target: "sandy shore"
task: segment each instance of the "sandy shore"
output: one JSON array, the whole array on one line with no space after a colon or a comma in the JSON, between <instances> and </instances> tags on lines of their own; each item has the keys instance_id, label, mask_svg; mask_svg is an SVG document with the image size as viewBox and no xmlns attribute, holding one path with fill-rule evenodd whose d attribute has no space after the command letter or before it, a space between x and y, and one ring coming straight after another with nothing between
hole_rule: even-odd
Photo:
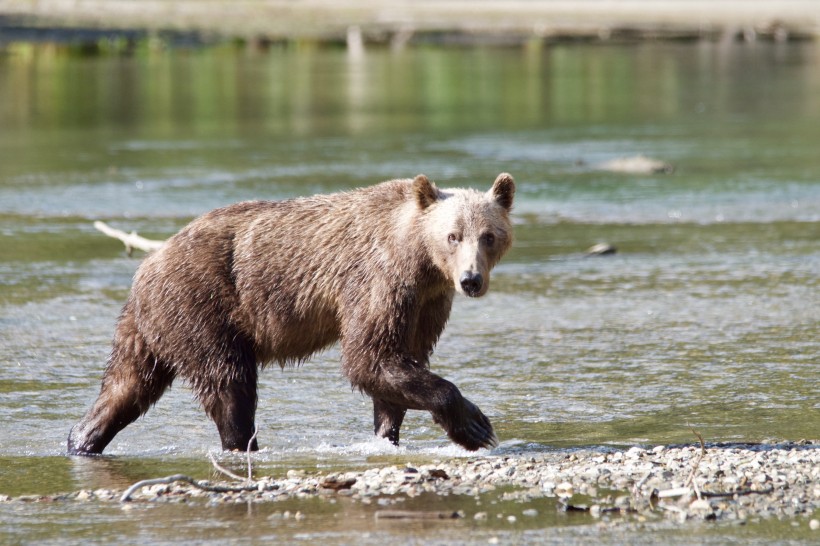
<instances>
[{"instance_id":1,"label":"sandy shore","mask_svg":"<svg viewBox=\"0 0 820 546\"><path fill-rule=\"evenodd\" d=\"M603 0L413 0L361 0L357 1L301 0L0 0L0 29L17 25L57 28L92 28L190 31L218 36L276 40L289 39L345 40L351 32L367 41L388 41L403 43L410 39L514 43L534 39L548 39L726 38L763 39L815 38L820 36L820 2L809 0L719 0L667 0L657 1L625 0L614 2Z\"/></svg>"},{"instance_id":2,"label":"sandy shore","mask_svg":"<svg viewBox=\"0 0 820 546\"><path fill-rule=\"evenodd\" d=\"M488 456L440 461L418 466L389 466L348 473L312 474L292 469L284 476L217 484L181 476L135 484L129 491L89 490L50 496L0 497L0 502L118 502L124 504L151 502L188 502L219 503L276 502L317 497L329 499L344 497L351 501L384 507L375 517L424 518L466 517L479 520L500 515L488 513L488 506L478 500L503 488L503 499L526 503L538 498L553 497L561 510L586 512L605 521L620 518L671 520L677 522L722 520L740 522L768 517L803 518L812 529L820 528L816 513L820 507L820 441L776 444L695 446L642 448L634 447L627 450L569 450L514 456ZM463 496L473 508L447 514L401 511L402 499L430 494ZM504 514L515 518L532 516L525 507L520 514Z\"/></svg>"}]
</instances>

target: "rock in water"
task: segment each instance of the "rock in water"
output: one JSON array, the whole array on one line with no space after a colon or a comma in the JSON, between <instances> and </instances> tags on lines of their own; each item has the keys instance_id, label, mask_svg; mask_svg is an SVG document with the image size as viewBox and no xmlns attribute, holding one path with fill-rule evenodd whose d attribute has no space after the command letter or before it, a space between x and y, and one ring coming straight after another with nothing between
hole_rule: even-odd
<instances>
[{"instance_id":1,"label":"rock in water","mask_svg":"<svg viewBox=\"0 0 820 546\"><path fill-rule=\"evenodd\" d=\"M600 256L613 255L617 253L617 248L613 245L606 243L598 243L588 248L585 252L586 256Z\"/></svg>"},{"instance_id":2,"label":"rock in water","mask_svg":"<svg viewBox=\"0 0 820 546\"><path fill-rule=\"evenodd\" d=\"M641 155L615 159L598 165L598 169L607 171L624 173L639 174L659 174L657 173L668 174L674 172L674 167L668 163Z\"/></svg>"}]
</instances>

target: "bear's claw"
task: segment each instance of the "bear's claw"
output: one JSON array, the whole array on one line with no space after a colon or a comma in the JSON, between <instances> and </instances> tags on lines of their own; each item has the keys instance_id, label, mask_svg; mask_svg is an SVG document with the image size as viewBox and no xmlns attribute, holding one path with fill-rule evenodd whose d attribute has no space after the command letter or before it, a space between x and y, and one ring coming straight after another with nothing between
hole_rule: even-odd
<instances>
[{"instance_id":1,"label":"bear's claw","mask_svg":"<svg viewBox=\"0 0 820 546\"><path fill-rule=\"evenodd\" d=\"M480 409L468 400L464 399L464 419L465 423L461 426L448 431L448 436L454 441L469 451L473 451L483 448L491 448L497 446L498 442L491 423L487 417L480 410Z\"/></svg>"}]
</instances>

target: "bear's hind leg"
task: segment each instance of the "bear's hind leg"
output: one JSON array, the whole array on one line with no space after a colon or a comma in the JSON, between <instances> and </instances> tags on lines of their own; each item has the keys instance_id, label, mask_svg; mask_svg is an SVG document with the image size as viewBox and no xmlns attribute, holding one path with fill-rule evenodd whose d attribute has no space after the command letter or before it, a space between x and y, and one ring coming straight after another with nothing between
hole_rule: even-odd
<instances>
[{"instance_id":1,"label":"bear's hind leg","mask_svg":"<svg viewBox=\"0 0 820 546\"><path fill-rule=\"evenodd\" d=\"M101 389L98 398L79 423L71 429L67 443L68 454L87 455L100 454L115 436L119 432L146 412L161 396L174 380L174 373L149 353L137 332L132 335L118 336L102 381ZM121 327L118 333L122 333Z\"/></svg>"},{"instance_id":2,"label":"bear's hind leg","mask_svg":"<svg viewBox=\"0 0 820 546\"><path fill-rule=\"evenodd\" d=\"M394 445L399 446L399 438L400 428L406 413L407 408L398 405L392 404L384 400L373 397L374 415L374 431L377 436L388 439Z\"/></svg>"}]
</instances>

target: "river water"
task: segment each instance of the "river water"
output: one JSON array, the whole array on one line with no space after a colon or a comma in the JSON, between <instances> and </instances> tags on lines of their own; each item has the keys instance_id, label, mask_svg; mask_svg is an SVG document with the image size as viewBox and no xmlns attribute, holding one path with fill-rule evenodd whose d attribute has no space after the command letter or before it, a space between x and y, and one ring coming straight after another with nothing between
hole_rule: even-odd
<instances>
[{"instance_id":1,"label":"river water","mask_svg":"<svg viewBox=\"0 0 820 546\"><path fill-rule=\"evenodd\" d=\"M359 56L306 44L256 51L229 46L165 50L144 46L131 55L83 55L64 45L20 43L0 50L0 494L16 496L129 485L137 480L182 472L205 478L211 474L208 452L218 453L219 437L184 385L178 382L146 416L118 435L101 460L65 457L65 438L97 393L115 321L140 258L93 230L94 219L153 238L166 238L198 214L230 202L332 192L424 172L442 186L488 187L499 172L508 170L518 181L515 246L495 272L490 293L480 300L458 299L431 365L454 383L494 421L501 455L585 446L615 447L693 442L692 426L708 441L745 442L819 437L820 423L820 47L813 43L570 45L501 48L374 50ZM300 505L310 526L267 518L279 507L207 507L153 506L128 513L108 504L0 507L0 542L72 543L277 540L376 543L454 542L498 536L508 542L567 541L642 542L642 533L605 535L587 518L563 518L478 530L473 525L377 527L357 509L319 502ZM297 368L268 368L260 379L258 473L283 474L288 468L326 471L469 455L451 444L427 414L409 413L398 449L372 438L371 402L349 388L339 371L336 348ZM744 539L768 543L793 531L776 521L747 530L698 531L697 542ZM641 154L674 165L673 173L624 174L598 168L607 161ZM615 256L586 258L583 250L600 241L618 246ZM672 529L664 540L686 543L693 535Z\"/></svg>"}]
</instances>

